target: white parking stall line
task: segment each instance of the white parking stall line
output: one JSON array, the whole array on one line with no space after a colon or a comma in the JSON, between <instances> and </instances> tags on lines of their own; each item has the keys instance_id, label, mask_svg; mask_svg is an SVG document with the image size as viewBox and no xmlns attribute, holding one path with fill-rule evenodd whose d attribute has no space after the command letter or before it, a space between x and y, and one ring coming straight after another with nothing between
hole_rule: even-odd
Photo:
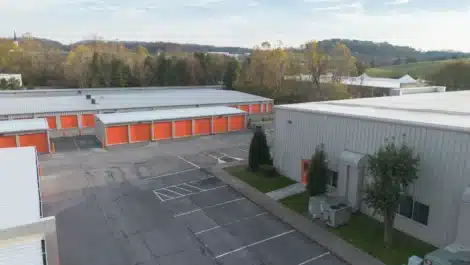
<instances>
[{"instance_id":1,"label":"white parking stall line","mask_svg":"<svg viewBox=\"0 0 470 265\"><path fill-rule=\"evenodd\" d=\"M192 162L180 156L178 156L178 158L191 165L198 169L200 169L200 167Z\"/></svg>"},{"instance_id":2,"label":"white parking stall line","mask_svg":"<svg viewBox=\"0 0 470 265\"><path fill-rule=\"evenodd\" d=\"M200 191L185 195L186 196L175 197L164 201L166 201L172 200L176 199L189 196L202 193L205 192L206 192L222 188L227 187L227 185L220 185L222 186L218 186L213 188L207 189Z\"/></svg>"},{"instance_id":3,"label":"white parking stall line","mask_svg":"<svg viewBox=\"0 0 470 265\"><path fill-rule=\"evenodd\" d=\"M224 153L220 153L224 156L221 157L228 157L238 161L241 161L245 159L230 156Z\"/></svg>"},{"instance_id":4,"label":"white parking stall line","mask_svg":"<svg viewBox=\"0 0 470 265\"><path fill-rule=\"evenodd\" d=\"M181 185L172 187L173 188L181 190L187 192L192 193L193 191L180 187L184 184Z\"/></svg>"},{"instance_id":5,"label":"white parking stall line","mask_svg":"<svg viewBox=\"0 0 470 265\"><path fill-rule=\"evenodd\" d=\"M242 247L236 249L219 255L214 258L218 259L223 257L234 253L245 249L262 243L269 241L273 239L278 238L285 235L295 232L295 230L293 229L271 237L255 242Z\"/></svg>"},{"instance_id":6,"label":"white parking stall line","mask_svg":"<svg viewBox=\"0 0 470 265\"><path fill-rule=\"evenodd\" d=\"M310 262L314 261L330 254L330 252L325 252L327 253L324 253L320 255L305 261L298 264L299 265L304 265Z\"/></svg>"},{"instance_id":7,"label":"white parking stall line","mask_svg":"<svg viewBox=\"0 0 470 265\"><path fill-rule=\"evenodd\" d=\"M191 211L185 212L178 214L174 215L174 217L178 217L190 214L196 212L201 211L203 210L212 208L224 205L238 201L246 199L243 197L241 198L239 198L232 200L217 204L209 206L196 209Z\"/></svg>"},{"instance_id":8,"label":"white parking stall line","mask_svg":"<svg viewBox=\"0 0 470 265\"><path fill-rule=\"evenodd\" d=\"M145 178L149 180L151 179L155 179L165 177L176 175L178 175L184 173L198 170L200 168L194 168L192 169L184 170L172 173L169 173L153 177Z\"/></svg>"},{"instance_id":9,"label":"white parking stall line","mask_svg":"<svg viewBox=\"0 0 470 265\"><path fill-rule=\"evenodd\" d=\"M249 151L240 147L235 147L242 151L248 153Z\"/></svg>"},{"instance_id":10,"label":"white parking stall line","mask_svg":"<svg viewBox=\"0 0 470 265\"><path fill-rule=\"evenodd\" d=\"M161 202L163 202L167 200L169 199L165 199L161 197L166 197L171 199L175 197L172 197L170 196L154 191L153 190L154 194L158 197L158 200L159 198Z\"/></svg>"},{"instance_id":11,"label":"white parking stall line","mask_svg":"<svg viewBox=\"0 0 470 265\"><path fill-rule=\"evenodd\" d=\"M177 186L186 184L190 183L192 183L190 184L195 183L209 179L216 178L213 176L209 176L211 177L207 177L200 179L188 182L181 183L173 185L171 185L159 188L154 191L156 191L162 189L169 188Z\"/></svg>"},{"instance_id":12,"label":"white parking stall line","mask_svg":"<svg viewBox=\"0 0 470 265\"><path fill-rule=\"evenodd\" d=\"M234 224L247 220L255 218L259 216L266 215L267 213L268 212L263 212L256 215L247 217L230 222L220 225L215 226L195 233L195 235L197 235L211 231L216 229Z\"/></svg>"},{"instance_id":13,"label":"white parking stall line","mask_svg":"<svg viewBox=\"0 0 470 265\"><path fill-rule=\"evenodd\" d=\"M185 184L181 184L187 186L191 188L193 188L200 191L201 191L205 190L198 187L191 185L187 183L183 183Z\"/></svg>"},{"instance_id":14,"label":"white parking stall line","mask_svg":"<svg viewBox=\"0 0 470 265\"><path fill-rule=\"evenodd\" d=\"M172 190L165 188L164 189L160 189L162 190L170 192L178 195L179 196L184 196L184 195Z\"/></svg>"}]
</instances>

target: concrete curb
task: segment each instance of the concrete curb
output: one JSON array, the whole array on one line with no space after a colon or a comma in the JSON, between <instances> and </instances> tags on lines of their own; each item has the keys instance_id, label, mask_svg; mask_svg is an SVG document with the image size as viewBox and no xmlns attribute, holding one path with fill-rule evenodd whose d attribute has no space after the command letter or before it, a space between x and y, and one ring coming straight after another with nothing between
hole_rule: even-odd
<instances>
[{"instance_id":1,"label":"concrete curb","mask_svg":"<svg viewBox=\"0 0 470 265\"><path fill-rule=\"evenodd\" d=\"M224 168L246 164L242 160L237 162L221 164L209 169L211 173L219 178L228 185L236 190L266 210L308 237L329 250L337 256L352 265L385 265L381 261L358 249L354 246L316 224L310 220L286 207L242 181L228 173Z\"/></svg>"}]
</instances>

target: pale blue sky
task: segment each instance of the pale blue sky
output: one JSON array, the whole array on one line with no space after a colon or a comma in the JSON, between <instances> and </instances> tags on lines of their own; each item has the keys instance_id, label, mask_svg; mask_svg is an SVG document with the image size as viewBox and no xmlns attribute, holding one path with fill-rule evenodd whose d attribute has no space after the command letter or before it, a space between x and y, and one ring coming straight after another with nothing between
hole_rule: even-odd
<instances>
[{"instance_id":1,"label":"pale blue sky","mask_svg":"<svg viewBox=\"0 0 470 265\"><path fill-rule=\"evenodd\" d=\"M408 45L421 49L449 49L470 51L470 0L274 0L93 0L0 0L0 36L11 36L14 29L19 33L30 32L35 36L46 37L68 43L86 38L96 33L106 39L185 42L205 44L251 47L265 40L275 42L281 39L285 45L297 46L311 39L340 38L350 38L377 41L388 41L394 44Z\"/></svg>"}]
</instances>

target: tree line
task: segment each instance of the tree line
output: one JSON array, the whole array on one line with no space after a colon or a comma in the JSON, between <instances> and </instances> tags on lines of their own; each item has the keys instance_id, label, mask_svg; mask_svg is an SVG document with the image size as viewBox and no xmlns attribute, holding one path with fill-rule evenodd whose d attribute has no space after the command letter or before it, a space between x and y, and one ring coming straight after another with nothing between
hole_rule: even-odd
<instances>
[{"instance_id":1,"label":"tree line","mask_svg":"<svg viewBox=\"0 0 470 265\"><path fill-rule=\"evenodd\" d=\"M150 53L142 46L137 46L131 50L120 44L97 41L90 43L76 45L68 52L43 47L39 41L33 40L25 40L17 47L10 41L0 41L0 72L9 73L22 73L24 87L40 87L45 86L61 88L68 88L79 87L83 88L104 87L159 86L175 86L208 85L223 84L225 77L227 69L233 69L234 59L230 57L216 54L198 53Z\"/></svg>"}]
</instances>

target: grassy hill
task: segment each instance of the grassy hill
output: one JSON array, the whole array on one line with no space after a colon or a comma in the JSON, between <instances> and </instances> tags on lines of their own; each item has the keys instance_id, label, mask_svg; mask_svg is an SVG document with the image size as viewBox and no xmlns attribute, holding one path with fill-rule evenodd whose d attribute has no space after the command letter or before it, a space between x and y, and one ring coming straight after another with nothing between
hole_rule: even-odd
<instances>
[{"instance_id":1,"label":"grassy hill","mask_svg":"<svg viewBox=\"0 0 470 265\"><path fill-rule=\"evenodd\" d=\"M442 66L448 63L453 63L462 60L470 61L467 57L466 59L455 59L435 61L427 61L415 63L387 66L367 69L366 72L369 75L375 77L381 77L396 78L408 74L416 78L425 78L439 70Z\"/></svg>"}]
</instances>

